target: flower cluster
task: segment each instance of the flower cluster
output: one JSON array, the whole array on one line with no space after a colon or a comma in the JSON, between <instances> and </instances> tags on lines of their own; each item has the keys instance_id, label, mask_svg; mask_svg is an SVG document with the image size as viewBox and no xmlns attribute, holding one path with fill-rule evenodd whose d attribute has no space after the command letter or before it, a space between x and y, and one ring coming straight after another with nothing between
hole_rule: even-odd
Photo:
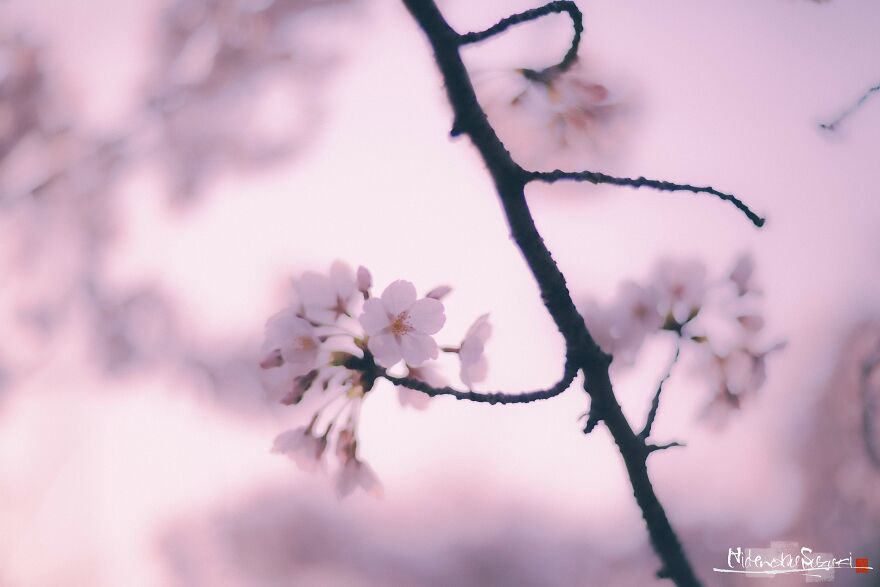
<instances>
[{"instance_id":1,"label":"flower cluster","mask_svg":"<svg viewBox=\"0 0 880 587\"><path fill-rule=\"evenodd\" d=\"M398 368L401 375L437 387L445 385L436 361L442 352L459 356L461 380L470 388L486 378L488 367L484 354L484 346L492 332L487 315L480 316L457 346L439 346L434 338L444 325L446 318L442 299L452 291L448 286L435 287L420 298L414 285L406 280L397 280L388 285L377 298L372 295L372 276L366 268L360 266L355 273L344 263L336 261L327 274L307 272L293 282L297 300L292 305L270 318L267 324L261 364L265 386L287 405L298 405L307 396L322 396L322 402L306 426L284 432L275 439L273 450L288 456L304 470L315 471L322 468L328 445L333 443L338 464L336 487L341 497L358 488L374 493L382 490L374 472L358 455L358 419L364 399L372 389L377 376ZM400 405L424 409L431 397L422 392L397 385Z\"/></svg>"},{"instance_id":2,"label":"flower cluster","mask_svg":"<svg viewBox=\"0 0 880 587\"><path fill-rule=\"evenodd\" d=\"M565 69L555 66L539 70L523 68L502 70L501 74L488 77L478 88L492 113L502 114L494 122L500 126L500 132L516 145L521 141L531 144L537 139L541 142L541 150L557 152L571 148L602 153L613 143L610 136L614 130L613 121L621 107L606 86L594 80L579 62ZM524 144L521 148L532 157L531 150Z\"/></svg>"},{"instance_id":3,"label":"flower cluster","mask_svg":"<svg viewBox=\"0 0 880 587\"><path fill-rule=\"evenodd\" d=\"M754 261L750 255L743 255L737 260L729 273L722 279L710 280L704 265L698 261L663 259L656 264L650 280L645 284L628 281L621 284L613 304L603 307L590 299L581 308L589 330L605 353L611 354L617 367L633 365L646 339L663 333L677 338L677 349L684 343L695 345L701 373L708 378L714 392L706 412L716 412L718 408L738 408L745 397L757 391L766 380L766 356L782 345L767 346L760 341L765 321L757 306L762 293L754 283Z\"/></svg>"}]
</instances>

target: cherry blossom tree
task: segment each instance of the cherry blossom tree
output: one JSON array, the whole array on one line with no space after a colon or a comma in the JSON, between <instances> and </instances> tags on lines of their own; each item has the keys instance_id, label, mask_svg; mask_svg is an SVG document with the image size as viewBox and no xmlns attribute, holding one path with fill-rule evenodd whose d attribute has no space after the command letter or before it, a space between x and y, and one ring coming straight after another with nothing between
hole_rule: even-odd
<instances>
[{"instance_id":1,"label":"cherry blossom tree","mask_svg":"<svg viewBox=\"0 0 880 587\"><path fill-rule=\"evenodd\" d=\"M560 381L543 390L513 393L473 391L473 386L485 377L488 365L484 351L492 330L487 315L479 316L459 346L441 346L434 338L446 322L442 298L449 288L432 289L421 298L415 285L405 280L393 281L375 297L369 271L335 263L327 274L307 273L295 281L296 298L292 305L268 321L262 365L272 386L278 386L287 403L298 403L306 393L321 394L328 398L306 427L284 432L275 439L274 450L286 454L308 470L321 468L328 443L335 442L337 489L342 496L359 487L372 492L380 490L375 471L357 457L357 431L361 405L382 379L411 392L492 404L518 404L550 399L569 389L578 373L584 374L584 389L591 401L584 432L604 423L616 443L661 566L657 575L684 587L700 583L655 492L647 469L649 455L680 443L652 441L652 426L658 414L662 389L685 343L694 345L704 354L715 395L710 404L736 405L762 385L767 355L778 346L758 347L752 339L764 324L753 304L752 258L741 257L719 287L711 287L699 261L661 261L650 284L624 283L614 304L604 309L592 301L580 312L558 267L534 223L524 192L527 184L571 181L707 195L732 204L757 228L766 222L737 197L716 189L644 178L614 177L597 171L532 171L519 166L502 143L477 98L470 75L461 59L461 48L492 38L515 26L554 14L568 14L575 30L570 47L559 63L540 70L519 69L527 88L513 99L514 104L526 99L530 90L557 96L562 107L551 116L564 125L583 126L596 115L596 108L607 96L605 88L568 75L577 62L583 26L582 15L574 1L557 1L504 18L484 31L459 34L447 22L433 0L403 0L427 39L444 83L453 115L451 137L467 136L480 155L494 183L511 234L541 292L542 300L565 342L566 349ZM623 414L611 382L610 367L635 361L645 337L670 333L677 341L669 369L658 385L644 425L636 428ZM721 350L712 347L718 338L703 321L706 306L723 306L740 339ZM439 384L431 366L441 353L458 356L461 379L467 390ZM723 301L709 303L709 292L720 288Z\"/></svg>"}]
</instances>

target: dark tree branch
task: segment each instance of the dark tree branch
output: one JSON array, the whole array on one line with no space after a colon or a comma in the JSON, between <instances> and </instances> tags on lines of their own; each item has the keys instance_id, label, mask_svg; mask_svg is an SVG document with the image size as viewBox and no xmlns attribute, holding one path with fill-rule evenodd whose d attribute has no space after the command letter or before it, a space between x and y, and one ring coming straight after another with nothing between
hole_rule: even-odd
<instances>
[{"instance_id":1,"label":"dark tree branch","mask_svg":"<svg viewBox=\"0 0 880 587\"><path fill-rule=\"evenodd\" d=\"M664 450L675 447L682 447L686 446L685 444L673 441L668 443L662 444L651 444L647 445L647 447L649 454L658 451Z\"/></svg>"},{"instance_id":2,"label":"dark tree branch","mask_svg":"<svg viewBox=\"0 0 880 587\"><path fill-rule=\"evenodd\" d=\"M491 27L483 31L461 34L458 41L462 45L480 42L505 31L512 26L537 19L550 14L568 13L572 21L574 35L570 47L560 63L552 67L564 71L576 61L583 28L583 20L581 12L574 2L566 0L561 0L548 3L543 6L512 15L503 19Z\"/></svg>"},{"instance_id":3,"label":"dark tree branch","mask_svg":"<svg viewBox=\"0 0 880 587\"><path fill-rule=\"evenodd\" d=\"M829 123L823 123L818 126L825 130L834 131L843 121L860 109L867 100L876 92L880 91L880 83L868 89L857 101L857 102L845 110L835 119Z\"/></svg>"},{"instance_id":4,"label":"dark tree branch","mask_svg":"<svg viewBox=\"0 0 880 587\"><path fill-rule=\"evenodd\" d=\"M679 358L681 348L680 343L677 343L674 355L664 375L659 382L658 386L652 400L651 406L644 426L639 434L639 438L646 439L650 437L652 427L657 415L659 407L661 394L665 383L671 376L672 370Z\"/></svg>"},{"instance_id":5,"label":"dark tree branch","mask_svg":"<svg viewBox=\"0 0 880 587\"><path fill-rule=\"evenodd\" d=\"M541 400L549 399L561 394L569 388L579 369L573 362L569 361L565 365L563 377L549 389L518 393L461 391L450 387L437 388L417 379L393 376L383 372L381 376L394 384L399 385L422 392L432 397L444 395L451 396L457 399L490 404L515 404L528 403Z\"/></svg>"},{"instance_id":6,"label":"dark tree branch","mask_svg":"<svg viewBox=\"0 0 880 587\"><path fill-rule=\"evenodd\" d=\"M584 181L595 184L605 184L638 188L647 187L662 191L676 192L681 191L710 194L720 199L731 203L746 215L749 220L757 227L763 227L765 219L755 213L743 202L733 195L718 191L711 187L699 187L686 184L678 184L665 181L648 179L643 176L635 179L615 177L598 172L584 171L569 172L569 171L554 170L549 172L536 171L527 173L528 181L539 181L551 183L561 180Z\"/></svg>"},{"instance_id":7,"label":"dark tree branch","mask_svg":"<svg viewBox=\"0 0 880 587\"><path fill-rule=\"evenodd\" d=\"M570 295L565 279L538 231L525 198L525 184L533 179L512 158L495 132L478 101L471 81L459 53L463 39L446 21L433 0L402 0L427 37L442 77L455 120L454 129L459 133L468 135L484 162L492 178L513 238L538 285L544 305L566 342L569 358L585 376L585 391L591 396L591 409L609 430L624 461L636 501L642 512L653 548L663 562L664 573L680 587L692 587L700 584L657 497L647 471L647 458L651 451L645 441L635 433L624 415L613 391L608 372L611 358L600 349L590 334Z\"/></svg>"},{"instance_id":8,"label":"dark tree branch","mask_svg":"<svg viewBox=\"0 0 880 587\"><path fill-rule=\"evenodd\" d=\"M584 434L590 434L601 422L601 418L592 407L586 415L586 422L583 430Z\"/></svg>"}]
</instances>

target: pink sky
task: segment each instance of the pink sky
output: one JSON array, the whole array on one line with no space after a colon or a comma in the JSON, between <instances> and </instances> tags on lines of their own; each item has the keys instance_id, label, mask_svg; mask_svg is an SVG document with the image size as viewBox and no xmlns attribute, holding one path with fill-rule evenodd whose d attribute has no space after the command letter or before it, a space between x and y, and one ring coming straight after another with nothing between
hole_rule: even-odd
<instances>
[{"instance_id":1,"label":"pink sky","mask_svg":"<svg viewBox=\"0 0 880 587\"><path fill-rule=\"evenodd\" d=\"M804 417L829 376L834 355L854 321L880 313L880 168L876 163L880 100L870 102L833 137L815 128L857 98L880 74L880 5L871 0L815 4L805 0L673 1L667 2L598 0L581 4L588 25L581 55L631 109L619 150L601 158L562 153L559 165L714 186L737 194L770 220L759 232L729 206L708 198L578 185L535 188L529 197L536 220L578 299L608 299L620 279L644 277L659 254L699 257L719 277L741 250L753 251L766 298L767 330L790 342L773 360L762 395L718 435L693 421L706 392L697 378L671 381L656 429L658 438L685 440L689 446L652 461L658 491L677 525L739 523L769 541L783 533L799 507L799 471L786 461L803 434ZM486 389L532 389L554 382L560 373L562 345L508 232L488 178L467 140L449 141L450 115L425 42L398 2L375 1L360 8L364 15L344 46L347 58L327 95L327 120L315 144L290 164L257 176L225 175L199 207L185 216L169 214L159 183L145 172L125 193L125 239L113 253L113 273L122 281L147 274L177 295L196 339L245 337L258 347L265 319L283 304L285 278L307 269L324 269L336 258L370 267L378 285L406 277L424 291L443 282L455 287L447 305L446 338L457 340L476 316L490 311L495 330L488 348L491 370ZM181 392L181 382L163 375L107 383L74 344L61 343L50 363L0 409L0 585L57 585L63 577L95 585L163 585L167 571L155 548L157 538L173 520L229 504L258 486L279 485L334 501L328 481L309 478L267 451L275 434L305 416L280 405L253 419L218 410L199 392ZM365 402L361 449L386 486L382 503L360 495L333 508L394 525L411 509L450 510L463 492L551 511L574 528L594 530L597 546L617 554L642 545L646 537L619 460L604 430L585 438L574 420L588 404L576 386L560 398L538 405L498 408L437 399L426 413L403 410L387 388ZM111 125L126 117L124 108L142 75L148 22L156 3L11 1L0 10L38 30L65 71L73 96L94 123ZM480 68L502 55L506 61L553 59L570 36L561 16L467 55ZM626 412L639 420L670 348L650 347L642 368L615 381ZM458 0L442 4L452 24L475 30L531 3L516 1L475 3Z\"/></svg>"}]
</instances>

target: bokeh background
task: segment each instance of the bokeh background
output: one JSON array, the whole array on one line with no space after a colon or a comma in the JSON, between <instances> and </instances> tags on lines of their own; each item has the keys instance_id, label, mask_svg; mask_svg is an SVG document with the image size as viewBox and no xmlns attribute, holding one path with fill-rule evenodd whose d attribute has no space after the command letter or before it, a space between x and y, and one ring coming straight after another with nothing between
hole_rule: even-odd
<instances>
[{"instance_id":1,"label":"bokeh background","mask_svg":"<svg viewBox=\"0 0 880 587\"><path fill-rule=\"evenodd\" d=\"M457 341L478 314L492 312L489 389L533 389L557 380L563 345L510 238L488 176L467 140L449 140L450 113L427 45L401 4L388 0L29 0L0 2L0 405L0 586L98 585L302 585L306 586L647 585L658 568L617 453L603 428L585 437L577 420L589 404L577 385L561 397L536 405L492 407L436 398L424 413L400 407L391 387L378 387L364 404L360 450L385 485L383 500L360 494L339 502L326 476L309 476L269 450L274 435L309 418L308 406L282 407L261 388L257 365L264 321L290 300L290 277L341 260L370 267L377 285L408 278L422 290L449 283L446 334ZM699 418L710 390L686 357L667 387L655 435L689 445L651 459L656 488L706 585L748 584L710 570L726 563L727 548L790 540L820 551L880 558L880 472L865 450L863 394L879 394L880 381L862 378L863 366L880 344L880 98L870 101L832 133L818 129L880 79L880 6L874 0L595 1L579 3L587 20L580 67L612 92L613 114L606 123L563 140L502 98L513 68L549 65L565 51L572 33L565 17L549 17L465 52L481 97L518 160L533 167L586 168L718 187L737 194L770 220L759 232L728 206L711 199L581 185L531 186L529 196L537 222L578 299L609 300L621 279L643 279L660 256L698 259L717 277L745 250L756 259L768 337L788 344L768 360L768 382L722 425ZM661 339L644 349L637 368L614 373L618 396L634 421L640 421L672 348ZM477 30L533 3L445 1L440 6L458 30ZM839 572L839 585L877 585L877 576ZM774 584L801 584L801 577L774 579Z\"/></svg>"}]
</instances>

